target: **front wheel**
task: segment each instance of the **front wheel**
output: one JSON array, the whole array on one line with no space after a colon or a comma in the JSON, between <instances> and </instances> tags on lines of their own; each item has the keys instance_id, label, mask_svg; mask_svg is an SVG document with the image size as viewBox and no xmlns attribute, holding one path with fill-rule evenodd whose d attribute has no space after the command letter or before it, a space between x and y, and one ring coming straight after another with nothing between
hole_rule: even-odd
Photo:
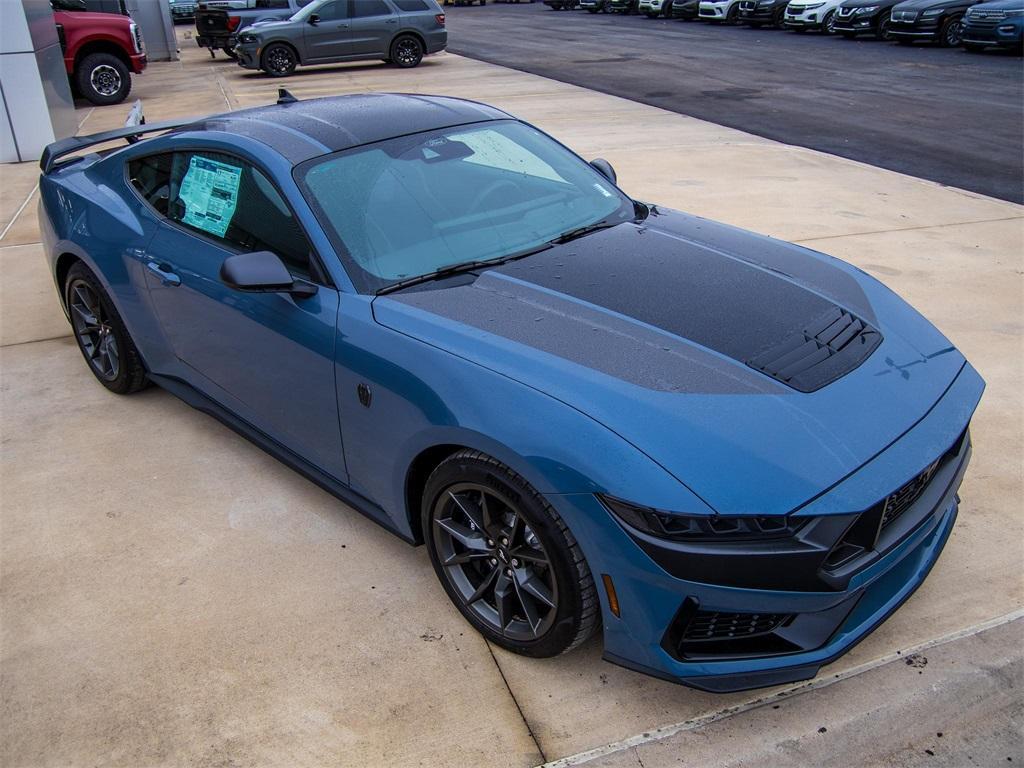
<instances>
[{"instance_id":1,"label":"front wheel","mask_svg":"<svg viewBox=\"0 0 1024 768\"><path fill-rule=\"evenodd\" d=\"M80 94L93 104L102 106L120 103L126 99L131 89L131 78L129 69L119 57L108 53L94 53L84 57L75 69L75 80Z\"/></svg>"},{"instance_id":2,"label":"front wheel","mask_svg":"<svg viewBox=\"0 0 1024 768\"><path fill-rule=\"evenodd\" d=\"M891 26L891 16L887 14L884 17L879 19L875 32L876 38L883 41L892 41Z\"/></svg>"},{"instance_id":3,"label":"front wheel","mask_svg":"<svg viewBox=\"0 0 1024 768\"><path fill-rule=\"evenodd\" d=\"M284 77L292 74L298 63L295 51L288 45L281 43L274 43L266 47L261 59L261 68L269 75L273 77Z\"/></svg>"},{"instance_id":4,"label":"front wheel","mask_svg":"<svg viewBox=\"0 0 1024 768\"><path fill-rule=\"evenodd\" d=\"M423 532L431 562L448 596L470 624L488 640L516 653L533 657L557 656L578 646L594 632L600 619L597 590L579 545L556 511L523 478L491 457L465 449L444 460L428 478L421 511Z\"/></svg>"},{"instance_id":5,"label":"front wheel","mask_svg":"<svg viewBox=\"0 0 1024 768\"><path fill-rule=\"evenodd\" d=\"M424 53L423 46L417 38L410 35L402 35L393 42L391 49L391 58L396 65L401 68L411 68L417 66L422 60Z\"/></svg>"},{"instance_id":6,"label":"front wheel","mask_svg":"<svg viewBox=\"0 0 1024 768\"><path fill-rule=\"evenodd\" d=\"M726 15L725 23L729 25L734 25L738 22L739 12L739 3L733 3L729 8Z\"/></svg>"},{"instance_id":7,"label":"front wheel","mask_svg":"<svg viewBox=\"0 0 1024 768\"><path fill-rule=\"evenodd\" d=\"M961 17L955 15L945 21L940 32L939 41L941 47L956 47L960 45L962 37L962 28Z\"/></svg>"}]
</instances>

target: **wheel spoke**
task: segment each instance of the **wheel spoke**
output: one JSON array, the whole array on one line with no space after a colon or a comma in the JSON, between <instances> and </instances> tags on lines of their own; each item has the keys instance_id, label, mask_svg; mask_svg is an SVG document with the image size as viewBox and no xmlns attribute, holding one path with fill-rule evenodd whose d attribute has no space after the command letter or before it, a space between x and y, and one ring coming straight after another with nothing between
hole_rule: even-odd
<instances>
[{"instance_id":1,"label":"wheel spoke","mask_svg":"<svg viewBox=\"0 0 1024 768\"><path fill-rule=\"evenodd\" d=\"M117 345L115 339L111 334L106 337L107 341L107 354L111 364L111 372L116 371L119 364L119 358Z\"/></svg>"},{"instance_id":2,"label":"wheel spoke","mask_svg":"<svg viewBox=\"0 0 1024 768\"><path fill-rule=\"evenodd\" d=\"M485 515L471 503L461 498L449 490L449 496L456 505L471 522L476 526L476 530L482 532L486 530Z\"/></svg>"},{"instance_id":3,"label":"wheel spoke","mask_svg":"<svg viewBox=\"0 0 1024 768\"><path fill-rule=\"evenodd\" d=\"M541 618L538 613L532 597L519 585L518 581L514 581L516 595L523 611L523 615L530 626L532 633L536 636L538 628L541 622Z\"/></svg>"},{"instance_id":4,"label":"wheel spoke","mask_svg":"<svg viewBox=\"0 0 1024 768\"><path fill-rule=\"evenodd\" d=\"M554 607L554 601L549 589L539 577L530 569L522 569L516 572L517 582L522 591L532 596L549 607Z\"/></svg>"},{"instance_id":5,"label":"wheel spoke","mask_svg":"<svg viewBox=\"0 0 1024 768\"><path fill-rule=\"evenodd\" d=\"M468 563L472 561L487 558L491 554L487 551L475 550L470 549L460 553L456 553L445 559L443 564L446 566L460 565Z\"/></svg>"},{"instance_id":6,"label":"wheel spoke","mask_svg":"<svg viewBox=\"0 0 1024 768\"><path fill-rule=\"evenodd\" d=\"M491 570L480 583L472 594L466 600L467 604L471 605L481 599L490 589L500 571L499 567L495 566Z\"/></svg>"},{"instance_id":7,"label":"wheel spoke","mask_svg":"<svg viewBox=\"0 0 1024 768\"><path fill-rule=\"evenodd\" d=\"M473 531L449 518L436 518L435 523L447 532L464 546L470 549L477 550L487 550L486 542L482 533Z\"/></svg>"},{"instance_id":8,"label":"wheel spoke","mask_svg":"<svg viewBox=\"0 0 1024 768\"><path fill-rule=\"evenodd\" d=\"M548 561L541 552L528 546L521 546L512 549L510 553L513 557L522 561L544 565L548 565Z\"/></svg>"},{"instance_id":9,"label":"wheel spoke","mask_svg":"<svg viewBox=\"0 0 1024 768\"><path fill-rule=\"evenodd\" d=\"M99 325L98 319L86 308L76 303L72 303L71 306L72 311L75 312L85 325L85 330L96 330Z\"/></svg>"},{"instance_id":10,"label":"wheel spoke","mask_svg":"<svg viewBox=\"0 0 1024 768\"><path fill-rule=\"evenodd\" d=\"M513 619L515 606L518 601L515 588L511 579L502 572L497 579L494 588L495 609L498 615L499 624L502 630L506 629Z\"/></svg>"}]
</instances>

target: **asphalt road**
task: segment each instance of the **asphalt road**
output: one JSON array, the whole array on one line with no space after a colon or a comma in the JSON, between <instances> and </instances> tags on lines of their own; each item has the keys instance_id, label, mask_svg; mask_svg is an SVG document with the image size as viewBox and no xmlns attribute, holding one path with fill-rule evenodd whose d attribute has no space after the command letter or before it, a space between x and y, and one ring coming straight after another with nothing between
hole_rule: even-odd
<instances>
[{"instance_id":1,"label":"asphalt road","mask_svg":"<svg viewBox=\"0 0 1024 768\"><path fill-rule=\"evenodd\" d=\"M909 47L867 39L849 41L838 37L631 16L552 11L542 4L491 4L485 6L447 7L449 40L453 52L624 97L794 145L804 146L1018 203L1024 203L1024 67L1019 56L1002 52L976 54L919 44Z\"/></svg>"}]
</instances>

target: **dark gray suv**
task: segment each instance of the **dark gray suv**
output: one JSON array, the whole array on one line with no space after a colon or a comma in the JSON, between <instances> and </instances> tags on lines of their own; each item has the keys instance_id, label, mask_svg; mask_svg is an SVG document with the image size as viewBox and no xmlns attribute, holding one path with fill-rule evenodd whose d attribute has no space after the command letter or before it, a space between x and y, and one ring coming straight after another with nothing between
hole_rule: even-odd
<instances>
[{"instance_id":1,"label":"dark gray suv","mask_svg":"<svg viewBox=\"0 0 1024 768\"><path fill-rule=\"evenodd\" d=\"M239 31L235 50L241 67L261 70L274 77L289 76L297 66L378 58L404 68L418 66L424 55L443 51L447 44L445 16L436 0L315 0L286 20L256 23Z\"/></svg>"}]
</instances>

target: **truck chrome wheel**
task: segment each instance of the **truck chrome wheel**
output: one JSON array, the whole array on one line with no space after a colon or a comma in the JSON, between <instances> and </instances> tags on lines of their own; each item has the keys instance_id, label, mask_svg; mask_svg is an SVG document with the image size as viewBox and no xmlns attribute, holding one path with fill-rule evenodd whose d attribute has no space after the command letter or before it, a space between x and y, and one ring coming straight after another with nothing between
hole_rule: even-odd
<instances>
[{"instance_id":1,"label":"truck chrome wheel","mask_svg":"<svg viewBox=\"0 0 1024 768\"><path fill-rule=\"evenodd\" d=\"M122 85L122 80L119 72L113 67L107 64L101 64L93 69L90 74L90 81L94 90L100 95L110 97L118 93Z\"/></svg>"}]
</instances>

